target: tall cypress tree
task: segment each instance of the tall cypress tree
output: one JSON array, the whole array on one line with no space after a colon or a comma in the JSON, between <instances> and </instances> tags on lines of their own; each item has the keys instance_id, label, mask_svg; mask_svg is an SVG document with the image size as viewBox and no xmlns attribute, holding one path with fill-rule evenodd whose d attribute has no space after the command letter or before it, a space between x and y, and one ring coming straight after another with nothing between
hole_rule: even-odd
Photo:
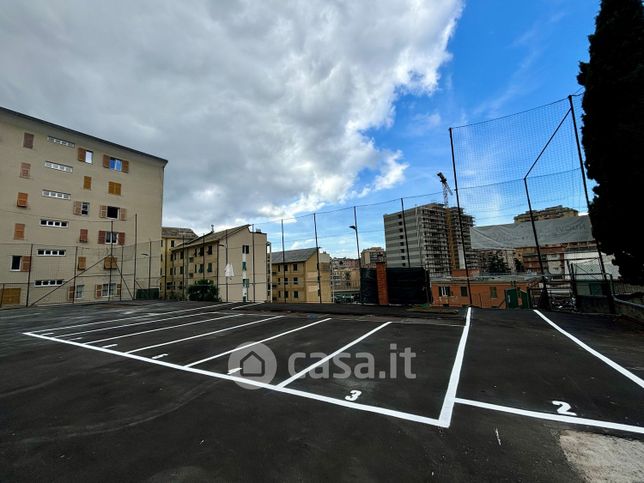
<instances>
[{"instance_id":1,"label":"tall cypress tree","mask_svg":"<svg viewBox=\"0 0 644 483\"><path fill-rule=\"evenodd\" d=\"M632 283L644 284L644 239L639 234L644 221L644 7L641 0L602 0L596 23L595 33L589 36L589 63L581 62L577 81L584 87L582 140L586 155L586 166L589 177L598 183L593 189L595 195L590 207L590 213L594 235L602 251L614 256L623 279Z\"/></svg>"}]
</instances>

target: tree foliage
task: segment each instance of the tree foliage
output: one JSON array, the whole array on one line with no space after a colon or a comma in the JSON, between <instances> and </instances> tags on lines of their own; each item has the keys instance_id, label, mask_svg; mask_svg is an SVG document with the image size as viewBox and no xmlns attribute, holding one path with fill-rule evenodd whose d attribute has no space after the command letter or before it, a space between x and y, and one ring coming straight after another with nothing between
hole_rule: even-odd
<instances>
[{"instance_id":1,"label":"tree foliage","mask_svg":"<svg viewBox=\"0 0 644 483\"><path fill-rule=\"evenodd\" d=\"M632 283L644 283L644 243L637 233L642 205L640 190L644 187L644 57L644 9L641 0L602 0L594 34L589 36L589 62L581 62L578 82L584 87L582 140L585 151L588 177L596 181L590 212L594 235L602 251L613 255L623 278Z\"/></svg>"},{"instance_id":2,"label":"tree foliage","mask_svg":"<svg viewBox=\"0 0 644 483\"><path fill-rule=\"evenodd\" d=\"M194 284L189 286L187 290L188 292L188 299L192 301L213 301L217 302L221 301L218 292L218 287L215 286L211 280L203 279L201 280L197 280Z\"/></svg>"},{"instance_id":3,"label":"tree foliage","mask_svg":"<svg viewBox=\"0 0 644 483\"><path fill-rule=\"evenodd\" d=\"M510 270L505 260L497 253L493 253L488 259L485 268L485 272L492 274L506 274L510 272Z\"/></svg>"}]
</instances>

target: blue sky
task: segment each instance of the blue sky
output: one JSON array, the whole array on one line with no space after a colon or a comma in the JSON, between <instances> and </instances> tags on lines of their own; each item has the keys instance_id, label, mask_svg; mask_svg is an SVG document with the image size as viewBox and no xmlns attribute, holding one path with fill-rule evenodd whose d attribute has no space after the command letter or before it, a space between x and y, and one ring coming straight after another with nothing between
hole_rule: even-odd
<instances>
[{"instance_id":1,"label":"blue sky","mask_svg":"<svg viewBox=\"0 0 644 483\"><path fill-rule=\"evenodd\" d=\"M335 211L338 207L359 204L382 203L371 207L358 207L358 215L361 232L361 247L383 244L382 214L398 210L401 202L383 203L396 198L441 192L436 171L444 171L453 187L450 146L448 128L486 120L530 109L565 97L580 90L576 80L579 61L588 59L588 35L593 32L599 1L543 0L512 2L500 0L472 1L467 2L448 47L452 59L441 68L438 89L430 95L401 94L396 101L393 123L367 132L377 146L385 150L402 152L402 161L408 164L403 182L390 189L374 192L358 200L353 199L342 205L324 207L321 211L332 211L318 216L319 245L328 247L336 255L355 256L354 240L347 229L353 217L352 209ZM535 208L563 204L585 211L585 202L578 172L572 172L578 165L577 153L573 150L572 125L569 118L553 141L551 152L547 152L540 162L543 166L541 173L571 171L558 177L553 186L552 180L535 178L533 182ZM527 209L522 183L496 186L473 191L462 190L466 210L473 212L481 225L513 221L512 216ZM298 222L285 225L286 249L312 244L312 218L303 216ZM553 112L538 134L537 139L547 139L552 127L559 122L558 114L567 104ZM406 207L443 199L439 194L407 200ZM488 198L495 196L503 208L491 215L485 209ZM520 178L525 169L517 166L508 179ZM269 232L280 231L277 225L261 224ZM362 182L367 183L373 173L361 172ZM278 248L282 245L277 232L273 239ZM487 184L490 180L481 172L481 184ZM507 158L511 156L512 146L506 146Z\"/></svg>"}]
</instances>

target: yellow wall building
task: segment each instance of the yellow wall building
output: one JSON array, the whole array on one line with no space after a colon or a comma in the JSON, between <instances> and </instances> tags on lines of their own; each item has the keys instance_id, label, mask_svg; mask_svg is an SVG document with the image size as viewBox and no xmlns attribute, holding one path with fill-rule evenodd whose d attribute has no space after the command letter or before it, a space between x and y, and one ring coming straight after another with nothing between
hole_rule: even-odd
<instances>
[{"instance_id":1,"label":"yellow wall building","mask_svg":"<svg viewBox=\"0 0 644 483\"><path fill-rule=\"evenodd\" d=\"M320 280L318 284L318 257L316 248L303 249L273 252L271 257L272 273L272 301L278 303L331 303L330 255L324 252L319 253Z\"/></svg>"}]
</instances>

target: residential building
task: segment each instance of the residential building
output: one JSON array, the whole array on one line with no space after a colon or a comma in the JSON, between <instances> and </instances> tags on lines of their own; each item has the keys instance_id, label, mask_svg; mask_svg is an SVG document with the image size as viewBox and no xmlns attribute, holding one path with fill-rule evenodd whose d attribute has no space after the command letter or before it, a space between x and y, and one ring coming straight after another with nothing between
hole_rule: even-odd
<instances>
[{"instance_id":1,"label":"residential building","mask_svg":"<svg viewBox=\"0 0 644 483\"><path fill-rule=\"evenodd\" d=\"M166 289L170 296L178 298L187 298L187 288L198 280L210 280L218 289L220 298L226 302L262 302L270 300L270 277L267 235L258 230L252 232L249 224L206 234L170 248L170 269L167 275Z\"/></svg>"},{"instance_id":2,"label":"residential building","mask_svg":"<svg viewBox=\"0 0 644 483\"><path fill-rule=\"evenodd\" d=\"M468 268L473 269L478 268L478 259L471 246L470 229L474 224L473 216L465 214L463 210L455 207L449 207L436 203L430 203L390 214L384 215L387 266L391 268L412 267L422 267L429 271L431 276L448 275L453 271L465 268L465 260L467 256ZM459 227L459 218L463 225L463 241Z\"/></svg>"},{"instance_id":3,"label":"residential building","mask_svg":"<svg viewBox=\"0 0 644 483\"><path fill-rule=\"evenodd\" d=\"M0 204L5 228L0 236L0 257L6 261L0 272L0 282L5 285L0 300L2 304L52 303L131 298L135 296L136 258L144 255L133 246L135 241L160 243L164 172L167 160L81 132L0 107ZM159 257L151 257L146 268L156 275L159 271Z\"/></svg>"},{"instance_id":4,"label":"residential building","mask_svg":"<svg viewBox=\"0 0 644 483\"><path fill-rule=\"evenodd\" d=\"M272 273L272 301L278 303L326 303L331 302L330 280L330 268L331 262L329 254L325 252L318 252L318 248L306 248L302 249L273 252L271 257ZM318 256L319 258L319 272L318 269Z\"/></svg>"},{"instance_id":5,"label":"residential building","mask_svg":"<svg viewBox=\"0 0 644 483\"><path fill-rule=\"evenodd\" d=\"M361 262L362 268L367 268L376 269L376 263L386 263L386 251L381 247L370 247L362 250L361 255Z\"/></svg>"},{"instance_id":6,"label":"residential building","mask_svg":"<svg viewBox=\"0 0 644 483\"><path fill-rule=\"evenodd\" d=\"M170 270L173 264L171 258L172 249L197 237L194 231L188 228L170 227L162 227L161 253L160 260L161 293L164 298L167 298L169 290L172 291L172 282L168 276Z\"/></svg>"},{"instance_id":7,"label":"residential building","mask_svg":"<svg viewBox=\"0 0 644 483\"><path fill-rule=\"evenodd\" d=\"M475 270L474 276L470 276L469 287L472 292L472 302L475 307L488 308L529 308L528 296L529 289L538 286L539 277L535 276L510 275L492 276L484 276L478 275ZM456 277L440 277L432 280L432 291L433 305L447 307L467 307L470 303L467 278L463 276ZM514 305L513 299L518 299ZM510 295L510 291L515 292Z\"/></svg>"},{"instance_id":8,"label":"residential building","mask_svg":"<svg viewBox=\"0 0 644 483\"><path fill-rule=\"evenodd\" d=\"M340 258L331 258L331 278L332 298L334 302L350 302L359 300L360 294L360 265L358 259L354 259L344 257Z\"/></svg>"},{"instance_id":9,"label":"residential building","mask_svg":"<svg viewBox=\"0 0 644 483\"><path fill-rule=\"evenodd\" d=\"M579 215L578 210L561 206L563 205L557 205L557 206L546 208L542 210L533 210L533 216L535 221L561 218L568 217L574 217ZM514 217L514 223L531 222L531 218L530 211L527 211Z\"/></svg>"}]
</instances>

